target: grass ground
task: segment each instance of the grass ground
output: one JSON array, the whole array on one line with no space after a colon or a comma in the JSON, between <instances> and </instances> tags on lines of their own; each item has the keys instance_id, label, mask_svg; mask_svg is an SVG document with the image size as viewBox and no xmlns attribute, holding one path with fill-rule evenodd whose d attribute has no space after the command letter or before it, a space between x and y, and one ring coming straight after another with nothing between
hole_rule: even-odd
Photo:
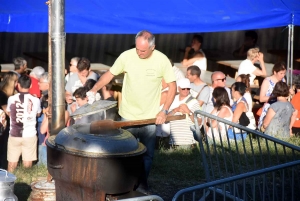
<instances>
[{"instance_id":1,"label":"grass ground","mask_svg":"<svg viewBox=\"0 0 300 201\"><path fill-rule=\"evenodd\" d=\"M16 182L15 183L15 195L18 197L19 201L25 201L29 200L29 198L31 191L31 186L30 186L32 182L39 180L39 179L47 176L47 167L42 165L43 166L36 166L36 165L31 168L28 169L24 168L21 166L16 169L14 173L17 178Z\"/></svg>"},{"instance_id":2,"label":"grass ground","mask_svg":"<svg viewBox=\"0 0 300 201\"><path fill-rule=\"evenodd\" d=\"M155 152L155 156L152 169L149 178L149 183L152 193L160 196L166 201L170 201L177 191L184 188L199 184L206 182L205 181L204 171L201 164L201 158L198 146L190 149L166 149L161 147ZM29 200L31 190L30 185L33 181L35 181L40 177L47 177L47 168L43 166L39 167L35 166L29 169L25 169L20 167L13 173L16 175L17 179L15 186L15 193L20 201L25 201ZM300 138L292 138L289 142L298 146L300 145Z\"/></svg>"}]
</instances>

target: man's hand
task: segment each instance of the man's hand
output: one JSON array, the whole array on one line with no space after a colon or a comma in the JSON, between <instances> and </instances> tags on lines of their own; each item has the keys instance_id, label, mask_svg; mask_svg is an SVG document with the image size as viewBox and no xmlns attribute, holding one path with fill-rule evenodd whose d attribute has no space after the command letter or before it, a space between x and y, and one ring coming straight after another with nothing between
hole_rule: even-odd
<instances>
[{"instance_id":1,"label":"man's hand","mask_svg":"<svg viewBox=\"0 0 300 201\"><path fill-rule=\"evenodd\" d=\"M77 108L77 104L75 102L70 106L72 107L70 107L72 112L75 112Z\"/></svg>"},{"instance_id":2,"label":"man's hand","mask_svg":"<svg viewBox=\"0 0 300 201\"><path fill-rule=\"evenodd\" d=\"M179 111L183 113L184 114L189 113L190 110L189 109L187 105L185 104L181 104L179 107Z\"/></svg>"},{"instance_id":3,"label":"man's hand","mask_svg":"<svg viewBox=\"0 0 300 201\"><path fill-rule=\"evenodd\" d=\"M87 94L91 94L96 95L97 92L98 91L94 89L94 87L88 91Z\"/></svg>"},{"instance_id":4,"label":"man's hand","mask_svg":"<svg viewBox=\"0 0 300 201\"><path fill-rule=\"evenodd\" d=\"M185 52L189 53L188 52L192 49L192 47L188 47L190 46L186 47Z\"/></svg>"},{"instance_id":5,"label":"man's hand","mask_svg":"<svg viewBox=\"0 0 300 201\"><path fill-rule=\"evenodd\" d=\"M155 124L162 124L166 121L167 115L162 111L160 111L156 116L156 120Z\"/></svg>"},{"instance_id":6,"label":"man's hand","mask_svg":"<svg viewBox=\"0 0 300 201\"><path fill-rule=\"evenodd\" d=\"M264 62L263 58L264 56L262 52L259 52L258 55L258 60L260 63Z\"/></svg>"}]
</instances>

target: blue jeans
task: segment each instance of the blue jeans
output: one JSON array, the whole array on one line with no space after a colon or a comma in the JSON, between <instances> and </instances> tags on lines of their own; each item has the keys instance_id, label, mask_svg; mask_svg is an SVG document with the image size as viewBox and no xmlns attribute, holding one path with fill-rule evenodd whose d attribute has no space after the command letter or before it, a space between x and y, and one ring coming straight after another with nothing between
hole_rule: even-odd
<instances>
[{"instance_id":1,"label":"blue jeans","mask_svg":"<svg viewBox=\"0 0 300 201\"><path fill-rule=\"evenodd\" d=\"M38 157L38 161L37 165L42 165L42 164L46 166L47 166L47 147L43 145L39 145L38 148L38 154L39 152Z\"/></svg>"},{"instance_id":2,"label":"blue jeans","mask_svg":"<svg viewBox=\"0 0 300 201\"><path fill-rule=\"evenodd\" d=\"M125 129L135 136L135 138L144 145L147 149L143 156L144 166L144 172L141 179L143 180L140 182L146 182L150 172L153 160L155 148L156 136L156 125L154 124L150 125L146 125L138 126L128 127ZM127 119L122 118L121 120L123 121Z\"/></svg>"}]
</instances>

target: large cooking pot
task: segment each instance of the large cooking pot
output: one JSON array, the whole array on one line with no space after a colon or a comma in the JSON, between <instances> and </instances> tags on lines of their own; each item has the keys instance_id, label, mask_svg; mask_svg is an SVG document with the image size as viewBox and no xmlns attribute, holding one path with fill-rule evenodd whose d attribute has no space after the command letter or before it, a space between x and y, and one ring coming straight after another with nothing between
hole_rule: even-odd
<instances>
[{"instance_id":1,"label":"large cooking pot","mask_svg":"<svg viewBox=\"0 0 300 201\"><path fill-rule=\"evenodd\" d=\"M137 186L139 177L143 168L142 154L146 151L145 146L137 141L133 135L126 130L118 129L107 129L96 131L92 129L90 124L76 124L62 130L57 136L50 136L46 142L47 146L47 158L48 170L55 180L56 195L56 199L65 201L72 200L105 200L105 194L116 194L125 193L131 191Z\"/></svg>"},{"instance_id":2,"label":"large cooking pot","mask_svg":"<svg viewBox=\"0 0 300 201\"><path fill-rule=\"evenodd\" d=\"M18 201L18 199L14 194L14 186L16 178L13 174L9 173L5 170L4 169L0 169L0 201Z\"/></svg>"}]
</instances>

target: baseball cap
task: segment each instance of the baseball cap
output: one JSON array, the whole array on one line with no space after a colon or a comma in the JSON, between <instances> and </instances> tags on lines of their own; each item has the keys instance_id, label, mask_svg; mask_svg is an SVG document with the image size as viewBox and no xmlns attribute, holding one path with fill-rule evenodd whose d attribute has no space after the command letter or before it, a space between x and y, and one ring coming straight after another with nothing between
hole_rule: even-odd
<instances>
[{"instance_id":1,"label":"baseball cap","mask_svg":"<svg viewBox=\"0 0 300 201\"><path fill-rule=\"evenodd\" d=\"M183 88L191 88L189 79L185 78L181 78L183 79L178 80L177 85L178 87Z\"/></svg>"},{"instance_id":2,"label":"baseball cap","mask_svg":"<svg viewBox=\"0 0 300 201\"><path fill-rule=\"evenodd\" d=\"M37 79L41 79L40 78L43 73L45 73L45 69L43 67L39 66L35 67L31 70L30 76L31 75L32 75L36 77Z\"/></svg>"}]
</instances>

